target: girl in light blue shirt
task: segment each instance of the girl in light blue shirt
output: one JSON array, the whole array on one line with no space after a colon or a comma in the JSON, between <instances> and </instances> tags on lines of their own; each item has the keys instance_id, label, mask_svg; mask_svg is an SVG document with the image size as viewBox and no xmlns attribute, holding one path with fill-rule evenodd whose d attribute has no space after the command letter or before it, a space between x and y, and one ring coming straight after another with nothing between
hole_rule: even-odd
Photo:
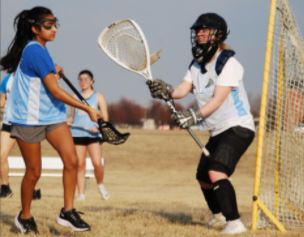
<instances>
[{"instance_id":1,"label":"girl in light blue shirt","mask_svg":"<svg viewBox=\"0 0 304 237\"><path fill-rule=\"evenodd\" d=\"M70 121L72 126L71 131L75 146L78 159L78 173L77 178L78 200L85 200L85 164L87 153L90 157L94 168L94 172L98 188L101 198L106 200L109 199L109 194L104 184L104 159L102 156L100 144L102 143L102 137L98 129L98 125L90 120L87 114L81 110L72 108L70 116ZM108 113L106 101L103 95L95 91L93 87L94 81L93 73L89 70L82 70L78 76L79 85L81 89L81 93L91 107L99 111L101 117L104 121L108 121Z\"/></svg>"},{"instance_id":2,"label":"girl in light blue shirt","mask_svg":"<svg viewBox=\"0 0 304 237\"><path fill-rule=\"evenodd\" d=\"M45 138L52 145L62 159L64 165L63 174L64 198L64 203L57 218L57 223L63 226L69 227L76 231L86 231L90 229L89 225L81 219L73 204L77 177L77 157L71 134L65 120L66 117L65 104L79 108L87 112L93 121L97 121L99 114L93 109L77 100L59 87L58 82L59 77L58 72L63 70L63 68L55 64L46 47L47 42L55 40L59 24L52 11L44 7L35 7L29 10L24 10L17 15L14 21L16 32L15 36L9 47L6 55L0 60L1 70L5 70L9 73L14 73L15 76L8 101L9 111L7 118L12 125L11 135L16 139L22 155L25 161L26 169L21 186L21 203L22 209L17 215L14 222L21 233L38 232L37 225L31 213L31 207L32 195L35 185L39 179L41 174L41 143Z\"/></svg>"}]
</instances>

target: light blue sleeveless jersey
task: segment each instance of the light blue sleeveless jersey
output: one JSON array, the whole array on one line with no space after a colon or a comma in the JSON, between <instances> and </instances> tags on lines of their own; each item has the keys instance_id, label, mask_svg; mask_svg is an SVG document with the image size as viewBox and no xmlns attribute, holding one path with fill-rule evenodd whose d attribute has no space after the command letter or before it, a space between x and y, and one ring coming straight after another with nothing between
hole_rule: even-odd
<instances>
[{"instance_id":1,"label":"light blue sleeveless jersey","mask_svg":"<svg viewBox=\"0 0 304 237\"><path fill-rule=\"evenodd\" d=\"M97 123L91 121L89 115L85 112L81 110L77 109L75 109L74 115L74 119L71 130L72 136L73 137L88 137L92 138L101 137L101 133L90 132L89 129L94 128L98 128L98 127ZM96 110L98 110L98 96L96 92L95 92L87 99L86 100L89 105Z\"/></svg>"},{"instance_id":2,"label":"light blue sleeveless jersey","mask_svg":"<svg viewBox=\"0 0 304 237\"><path fill-rule=\"evenodd\" d=\"M24 125L44 125L53 124L66 121L66 109L64 103L55 98L47 89L43 83L44 78L51 73L56 73L55 65L46 47L43 46L36 41L30 41L23 50L22 55L17 70L16 70L10 95L7 104L10 108L7 112L7 120L13 124Z\"/></svg>"},{"instance_id":3,"label":"light blue sleeveless jersey","mask_svg":"<svg viewBox=\"0 0 304 237\"><path fill-rule=\"evenodd\" d=\"M0 87L0 92L1 94L5 94L6 98L8 98L10 91L12 87L12 84L14 75L12 74L7 74L3 79L1 82ZM7 106L7 103L6 103L3 116L3 123L8 124L10 124L8 120L7 119L7 110L11 107Z\"/></svg>"}]
</instances>

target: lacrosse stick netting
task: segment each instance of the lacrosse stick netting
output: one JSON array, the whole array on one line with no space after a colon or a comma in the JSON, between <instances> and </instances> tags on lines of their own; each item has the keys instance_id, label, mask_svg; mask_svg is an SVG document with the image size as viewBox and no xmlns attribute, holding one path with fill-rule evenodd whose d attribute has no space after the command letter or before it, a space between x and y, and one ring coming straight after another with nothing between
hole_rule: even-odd
<instances>
[{"instance_id":1,"label":"lacrosse stick netting","mask_svg":"<svg viewBox=\"0 0 304 237\"><path fill-rule=\"evenodd\" d=\"M114 22L103 30L98 39L98 44L110 58L118 64L126 69L140 74L146 78L151 80L152 76L150 68L150 54L146 42L142 37L143 33L137 29L140 27L134 21L126 19L121 21Z\"/></svg>"},{"instance_id":2,"label":"lacrosse stick netting","mask_svg":"<svg viewBox=\"0 0 304 237\"><path fill-rule=\"evenodd\" d=\"M116 63L126 69L132 71L141 75L147 80L153 80L150 64L150 57L149 48L145 37L141 29L138 24L134 21L130 19L126 19L124 20L116 21L104 29L101 33L98 38L98 44L105 53L109 57ZM187 130L196 143L202 150L206 156L209 156L209 152L190 128L187 129ZM176 113L177 112L174 105L173 100L167 100L166 103L169 107L172 113Z\"/></svg>"}]
</instances>

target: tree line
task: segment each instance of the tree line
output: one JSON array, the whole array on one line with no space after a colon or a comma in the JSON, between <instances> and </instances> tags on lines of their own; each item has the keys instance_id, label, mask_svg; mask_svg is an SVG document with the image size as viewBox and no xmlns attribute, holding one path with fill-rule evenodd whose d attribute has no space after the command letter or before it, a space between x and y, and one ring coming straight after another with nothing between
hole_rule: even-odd
<instances>
[{"instance_id":1,"label":"tree line","mask_svg":"<svg viewBox=\"0 0 304 237\"><path fill-rule=\"evenodd\" d=\"M171 118L171 114L169 109L165 102L158 100L152 100L148 107L145 107L127 98L123 98L116 102L108 104L108 107L110 119L114 124L126 125L135 126L142 126L143 122L147 119L154 119L156 126L167 125L171 127L176 125ZM249 95L249 99L251 106L251 111L256 119L259 115L260 101L260 97L254 96ZM175 102L175 106L177 110L182 110L192 108L197 110L197 105L195 101L192 101L189 105L185 106Z\"/></svg>"},{"instance_id":2,"label":"tree line","mask_svg":"<svg viewBox=\"0 0 304 237\"><path fill-rule=\"evenodd\" d=\"M110 103L108 105L110 119L114 124L136 126L142 126L144 121L147 119L153 119L156 126L167 125L171 127L175 126L175 124L172 120L170 111L167 105L163 101L157 100L152 100L149 106L145 107L131 100L126 98L121 98L118 102ZM253 96L249 95L249 99L251 106L251 111L256 119L259 117L260 103L260 96ZM189 109L190 108L197 109L197 103L193 100L189 105L185 106L175 102L175 106L177 110ZM0 108L0 121L2 121L3 108Z\"/></svg>"}]
</instances>

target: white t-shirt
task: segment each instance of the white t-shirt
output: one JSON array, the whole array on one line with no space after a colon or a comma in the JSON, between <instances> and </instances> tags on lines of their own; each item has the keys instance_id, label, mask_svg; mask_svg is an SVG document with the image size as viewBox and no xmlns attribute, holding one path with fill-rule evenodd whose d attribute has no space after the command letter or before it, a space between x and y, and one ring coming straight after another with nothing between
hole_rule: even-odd
<instances>
[{"instance_id":1,"label":"white t-shirt","mask_svg":"<svg viewBox=\"0 0 304 237\"><path fill-rule=\"evenodd\" d=\"M219 76L216 74L215 67L219 53L217 53L216 58L205 66L207 71L204 75L201 72L200 64L194 63L191 66L183 79L193 84L193 92L196 98L199 108L203 107L213 96L214 92L216 86L224 86L233 87L229 95L220 107L207 117L205 119L201 124L204 129L210 131L211 136L215 136L232 127L237 126L241 126L249 129L255 132L253 117L250 111L250 106L248 100L247 94L244 87L243 78L244 70L241 64L233 57L229 58Z\"/></svg>"}]
</instances>

